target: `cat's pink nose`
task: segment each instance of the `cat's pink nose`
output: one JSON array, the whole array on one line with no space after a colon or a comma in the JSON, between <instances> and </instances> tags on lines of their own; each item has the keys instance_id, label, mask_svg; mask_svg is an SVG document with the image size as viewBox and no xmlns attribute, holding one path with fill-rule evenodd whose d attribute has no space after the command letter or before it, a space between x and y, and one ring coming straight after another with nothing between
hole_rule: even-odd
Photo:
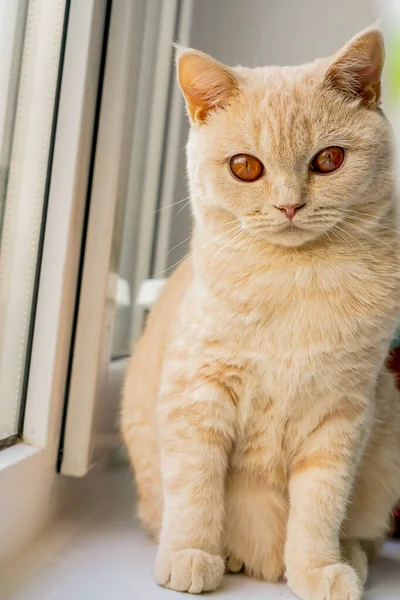
<instances>
[{"instance_id":1,"label":"cat's pink nose","mask_svg":"<svg viewBox=\"0 0 400 600\"><path fill-rule=\"evenodd\" d=\"M294 217L297 211L302 208L305 204L305 203L301 204L291 205L286 205L276 206L276 208L283 212L285 212L288 219L292 220Z\"/></svg>"}]
</instances>

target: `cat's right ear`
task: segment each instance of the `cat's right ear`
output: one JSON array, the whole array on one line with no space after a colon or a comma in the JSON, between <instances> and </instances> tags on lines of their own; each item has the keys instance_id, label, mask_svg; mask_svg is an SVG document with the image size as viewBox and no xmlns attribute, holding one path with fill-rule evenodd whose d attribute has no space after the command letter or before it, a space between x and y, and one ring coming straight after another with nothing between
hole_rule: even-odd
<instances>
[{"instance_id":1,"label":"cat's right ear","mask_svg":"<svg viewBox=\"0 0 400 600\"><path fill-rule=\"evenodd\" d=\"M325 75L325 84L337 90L351 100L358 99L365 107L374 108L380 104L381 79L384 62L384 44L382 35L377 29L369 29L360 33L347 44L338 54Z\"/></svg>"},{"instance_id":2,"label":"cat's right ear","mask_svg":"<svg viewBox=\"0 0 400 600\"><path fill-rule=\"evenodd\" d=\"M189 116L193 122L200 123L204 122L211 111L225 108L233 96L238 90L238 80L232 71L227 67L206 54L196 50L178 47L176 55L178 82L185 99Z\"/></svg>"}]
</instances>

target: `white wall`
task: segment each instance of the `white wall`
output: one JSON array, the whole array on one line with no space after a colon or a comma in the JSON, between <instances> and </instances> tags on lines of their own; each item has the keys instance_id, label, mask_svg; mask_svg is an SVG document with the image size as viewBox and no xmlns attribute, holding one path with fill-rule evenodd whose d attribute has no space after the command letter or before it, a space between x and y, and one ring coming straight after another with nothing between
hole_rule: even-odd
<instances>
[{"instance_id":1,"label":"white wall","mask_svg":"<svg viewBox=\"0 0 400 600\"><path fill-rule=\"evenodd\" d=\"M213 55L218 59L231 64L243 63L250 66L270 64L299 64L333 52L350 37L359 30L373 23L377 17L376 7L370 0L335 0L335 2L323 2L316 0L246 0L194 0L194 8L191 44Z\"/></svg>"},{"instance_id":2,"label":"white wall","mask_svg":"<svg viewBox=\"0 0 400 600\"><path fill-rule=\"evenodd\" d=\"M242 64L247 66L297 64L310 61L318 57L329 55L338 49L352 36L360 30L373 24L379 16L375 2L371 0L337 0L330 2L315 0L193 0L194 6L191 35L188 44L199 49L230 65ZM184 209L172 222L170 248L175 246L190 234L190 212ZM179 200L187 195L185 179L184 154L182 148L185 144L187 135L186 121L182 128L180 151L180 164L178 172L175 200ZM187 245L183 244L169 254L169 265L174 265L187 250Z\"/></svg>"}]
</instances>

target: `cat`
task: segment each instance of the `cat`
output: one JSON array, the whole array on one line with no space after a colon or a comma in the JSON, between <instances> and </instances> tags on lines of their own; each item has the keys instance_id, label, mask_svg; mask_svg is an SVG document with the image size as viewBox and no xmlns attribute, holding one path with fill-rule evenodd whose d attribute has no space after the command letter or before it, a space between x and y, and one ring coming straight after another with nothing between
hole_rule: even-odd
<instances>
[{"instance_id":1,"label":"cat","mask_svg":"<svg viewBox=\"0 0 400 600\"><path fill-rule=\"evenodd\" d=\"M187 150L187 165L194 219L191 255L175 270L149 318L128 369L123 396L122 429L136 477L140 519L159 542L155 573L158 584L177 591L199 593L217 589L226 568L272 582L284 579L302 600L359 600L368 574L367 554L387 535L393 506L400 496L400 403L393 377L385 367L389 345L399 319L399 239L395 229L394 168L390 127L380 107L380 84L384 58L383 38L378 31L371 29L361 32L333 57L298 67L229 68L200 51L178 48L176 70L191 124Z\"/></svg>"}]
</instances>

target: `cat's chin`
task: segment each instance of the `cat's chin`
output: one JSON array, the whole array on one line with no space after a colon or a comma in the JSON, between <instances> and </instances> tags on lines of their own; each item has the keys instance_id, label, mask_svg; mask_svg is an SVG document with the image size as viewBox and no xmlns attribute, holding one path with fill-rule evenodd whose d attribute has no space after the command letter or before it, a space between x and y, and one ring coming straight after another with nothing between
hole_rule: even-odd
<instances>
[{"instance_id":1,"label":"cat's chin","mask_svg":"<svg viewBox=\"0 0 400 600\"><path fill-rule=\"evenodd\" d=\"M292 226L275 233L267 231L263 232L258 231L256 232L251 232L257 237L277 246L290 247L299 247L316 240L321 235L318 233L306 230L295 226Z\"/></svg>"}]
</instances>

